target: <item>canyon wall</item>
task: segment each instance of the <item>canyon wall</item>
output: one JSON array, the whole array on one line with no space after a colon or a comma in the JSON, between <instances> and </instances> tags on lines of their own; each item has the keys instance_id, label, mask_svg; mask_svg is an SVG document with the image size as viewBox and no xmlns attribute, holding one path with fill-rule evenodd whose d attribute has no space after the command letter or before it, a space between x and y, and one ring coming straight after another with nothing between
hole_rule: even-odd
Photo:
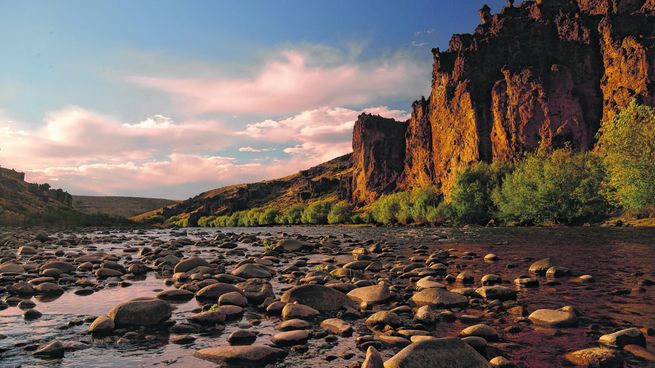
<instances>
[{"instance_id":1,"label":"canyon wall","mask_svg":"<svg viewBox=\"0 0 655 368\"><path fill-rule=\"evenodd\" d=\"M524 153L543 147L559 147L569 145L578 150L591 150L602 119L608 119L634 99L646 104L655 104L655 0L541 0L524 2L516 7L511 0L499 14L492 14L486 5L480 11L481 23L472 34L453 35L446 52L433 48L433 67L431 95L413 103L409 122L398 122L371 115L361 115L355 126L353 137L353 172L345 195L356 203L368 203L384 193L436 183L448 196L458 170L478 161L511 161L519 159Z\"/></svg>"}]
</instances>

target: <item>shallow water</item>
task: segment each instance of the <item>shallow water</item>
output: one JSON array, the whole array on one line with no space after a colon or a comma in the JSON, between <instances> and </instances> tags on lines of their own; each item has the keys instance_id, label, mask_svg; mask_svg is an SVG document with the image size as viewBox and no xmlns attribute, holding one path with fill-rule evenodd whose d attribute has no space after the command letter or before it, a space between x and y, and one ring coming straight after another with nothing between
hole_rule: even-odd
<instances>
[{"instance_id":1,"label":"shallow water","mask_svg":"<svg viewBox=\"0 0 655 368\"><path fill-rule=\"evenodd\" d=\"M501 341L489 347L523 367L551 367L561 365L559 358L565 352L595 346L598 336L625 327L655 327L655 287L638 288L639 280L655 280L655 229L568 228L538 229L471 228L467 229L339 227L273 227L269 228L208 229L188 229L185 236L194 241L211 239L218 231L255 234L262 236L290 233L312 236L330 236L353 243L370 239L397 245L398 254L387 262L403 261L415 254L418 247L426 246L430 249L453 249L458 261L448 267L451 274L467 268L475 273L477 283L483 274L496 273L510 282L519 275L524 274L534 259L553 257L557 264L571 269L575 275L592 274L597 281L592 284L575 283L573 278L558 279L560 285L547 285L542 281L540 288L521 290L518 300L525 303L530 311L540 308L558 308L571 304L581 313L580 327L561 329L562 335L554 336L547 332L535 332L530 326L521 326L521 332L504 334L501 329L514 324L510 318L487 316L482 309L468 308L458 314L477 315L501 332ZM86 334L90 318L106 313L115 305L135 297L152 296L169 287L153 272L142 280L129 280L131 287L108 286L88 296L76 296L72 286L60 297L47 301L32 298L43 317L35 321L24 321L20 308L11 307L0 312L0 333L7 336L0 341L0 367L127 367L211 367L215 365L192 357L196 349L227 344L226 337L240 326L238 321L226 323L225 331L208 334L193 334L197 339L192 345L182 346L168 343L168 335L159 334L156 341L118 346L103 339L95 339ZM363 361L363 353L355 348L354 340L361 323L357 322L354 337L340 338L336 344L326 344L322 339L310 340L308 352L292 352L279 366L339 367L355 365ZM180 236L167 230L150 230L145 232L82 233L91 239L91 244L60 246L66 251L102 251L121 256L137 258L133 252L122 252L126 248L137 248L159 242L165 242ZM242 321L243 325L260 333L256 343L267 343L279 320L249 308ZM32 351L41 343L55 338L73 344L63 359L45 360L33 356ZM231 264L245 258L215 247L189 245L184 248L185 255L198 254L209 260L223 254ZM176 304L172 319L180 323L200 307L196 299L186 303ZM435 336L455 336L465 325L458 321L454 323L439 323L433 331ZM261 254L266 249L250 244L238 244L246 255ZM496 253L500 258L499 262L485 263L480 258L488 253ZM274 279L273 284L277 296L289 286ZM321 260L324 254L305 254L308 260ZM626 367L647 366L642 362L629 360ZM400 349L386 349L382 354L388 358ZM478 257L460 257L466 252L474 252ZM285 268L292 260L286 259L278 268ZM649 347L655 344L653 337L647 337ZM82 235L68 232L60 237ZM626 296L616 290L629 290ZM335 356L328 362L326 356ZM402 284L405 280L393 280Z\"/></svg>"}]
</instances>

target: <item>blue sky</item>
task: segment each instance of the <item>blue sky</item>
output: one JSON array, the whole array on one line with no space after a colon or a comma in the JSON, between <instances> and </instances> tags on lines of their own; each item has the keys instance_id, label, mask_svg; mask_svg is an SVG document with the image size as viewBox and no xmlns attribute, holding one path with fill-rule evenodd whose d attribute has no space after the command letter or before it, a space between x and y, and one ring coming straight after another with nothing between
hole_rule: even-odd
<instances>
[{"instance_id":1,"label":"blue sky","mask_svg":"<svg viewBox=\"0 0 655 368\"><path fill-rule=\"evenodd\" d=\"M357 114L365 110L405 119L412 100L429 91L432 46L445 49L452 33L472 32L479 21L477 11L484 2L466 0L400 1L74 1L0 1L0 42L3 46L0 74L0 143L0 164L27 171L29 180L46 181L77 194L117 194L182 198L222 185L282 176L348 151L349 130ZM506 1L489 1L496 12Z\"/></svg>"}]
</instances>

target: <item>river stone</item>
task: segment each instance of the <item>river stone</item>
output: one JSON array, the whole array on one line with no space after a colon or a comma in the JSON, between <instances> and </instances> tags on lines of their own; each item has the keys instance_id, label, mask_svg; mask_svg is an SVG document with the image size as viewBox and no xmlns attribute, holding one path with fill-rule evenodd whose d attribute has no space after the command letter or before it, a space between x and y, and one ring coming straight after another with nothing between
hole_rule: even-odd
<instances>
[{"instance_id":1,"label":"river stone","mask_svg":"<svg viewBox=\"0 0 655 368\"><path fill-rule=\"evenodd\" d=\"M236 291L241 293L240 289L239 289L233 285L225 283L215 283L204 287L195 294L198 299L218 299L222 295L227 293Z\"/></svg>"},{"instance_id":2,"label":"river stone","mask_svg":"<svg viewBox=\"0 0 655 368\"><path fill-rule=\"evenodd\" d=\"M550 278L558 278L566 276L570 276L571 274L570 270L567 268L558 266L554 266L549 268L546 272L546 276Z\"/></svg>"},{"instance_id":3,"label":"river stone","mask_svg":"<svg viewBox=\"0 0 655 368\"><path fill-rule=\"evenodd\" d=\"M558 310L540 309L533 312L528 318L536 325L551 327L569 327L577 325L577 317L574 311L560 309Z\"/></svg>"},{"instance_id":4,"label":"river stone","mask_svg":"<svg viewBox=\"0 0 655 368\"><path fill-rule=\"evenodd\" d=\"M309 329L313 326L310 322L300 319L291 319L283 321L275 326L276 329L281 331L302 330Z\"/></svg>"},{"instance_id":5,"label":"river stone","mask_svg":"<svg viewBox=\"0 0 655 368\"><path fill-rule=\"evenodd\" d=\"M319 311L309 306L301 304L293 304L289 303L291 304L286 304L282 310L281 316L283 320L294 319L312 319L317 316L321 313Z\"/></svg>"},{"instance_id":6,"label":"river stone","mask_svg":"<svg viewBox=\"0 0 655 368\"><path fill-rule=\"evenodd\" d=\"M353 332L352 326L346 322L338 318L330 318L332 319L327 319L321 322L320 327L329 331L334 334L339 335L345 337L351 336Z\"/></svg>"},{"instance_id":7,"label":"river stone","mask_svg":"<svg viewBox=\"0 0 655 368\"><path fill-rule=\"evenodd\" d=\"M221 310L216 309L214 310L206 311L195 314L187 318L189 322L204 325L212 325L221 323L226 320L226 313Z\"/></svg>"},{"instance_id":8,"label":"river stone","mask_svg":"<svg viewBox=\"0 0 655 368\"><path fill-rule=\"evenodd\" d=\"M430 305L442 308L464 307L468 305L468 299L463 295L455 293L439 288L428 288L413 294L411 300L418 306Z\"/></svg>"},{"instance_id":9,"label":"river stone","mask_svg":"<svg viewBox=\"0 0 655 368\"><path fill-rule=\"evenodd\" d=\"M350 308L354 307L354 303L347 295L336 290L322 285L311 284L294 287L286 291L281 297L281 301L288 303L297 302L311 307L321 312L332 312L344 308Z\"/></svg>"},{"instance_id":10,"label":"river stone","mask_svg":"<svg viewBox=\"0 0 655 368\"><path fill-rule=\"evenodd\" d=\"M41 317L42 315L42 313L34 309L28 309L23 313L23 317L24 319L29 321L37 319Z\"/></svg>"},{"instance_id":11,"label":"river stone","mask_svg":"<svg viewBox=\"0 0 655 368\"><path fill-rule=\"evenodd\" d=\"M224 346L202 349L197 351L194 355L199 358L217 363L224 366L247 368L261 368L268 364L274 363L284 358L287 354L284 350L263 345L251 345L247 346Z\"/></svg>"},{"instance_id":12,"label":"river stone","mask_svg":"<svg viewBox=\"0 0 655 368\"><path fill-rule=\"evenodd\" d=\"M549 268L553 267L554 265L551 259L549 258L545 258L537 261L532 264L529 268L529 272L535 273L538 274L545 274Z\"/></svg>"},{"instance_id":13,"label":"river stone","mask_svg":"<svg viewBox=\"0 0 655 368\"><path fill-rule=\"evenodd\" d=\"M93 323L89 327L89 332L95 335L101 335L110 334L114 330L115 326L113 319L105 315L103 315L96 318Z\"/></svg>"},{"instance_id":14,"label":"river stone","mask_svg":"<svg viewBox=\"0 0 655 368\"><path fill-rule=\"evenodd\" d=\"M502 283L502 279L499 275L493 274L487 274L482 277L480 281L482 286L491 286L496 285Z\"/></svg>"},{"instance_id":15,"label":"river stone","mask_svg":"<svg viewBox=\"0 0 655 368\"><path fill-rule=\"evenodd\" d=\"M167 290L160 292L156 297L163 300L178 301L184 301L189 300L193 298L195 294L189 290L179 289L170 289L172 290Z\"/></svg>"},{"instance_id":16,"label":"river stone","mask_svg":"<svg viewBox=\"0 0 655 368\"><path fill-rule=\"evenodd\" d=\"M257 338L257 334L249 330L237 330L228 335L227 341L232 345L250 345L255 342L256 338Z\"/></svg>"},{"instance_id":17,"label":"river stone","mask_svg":"<svg viewBox=\"0 0 655 368\"><path fill-rule=\"evenodd\" d=\"M497 356L497 357L492 358L489 362L492 367L497 368L514 368L515 366L513 363L506 358L501 356Z\"/></svg>"},{"instance_id":18,"label":"river stone","mask_svg":"<svg viewBox=\"0 0 655 368\"><path fill-rule=\"evenodd\" d=\"M64 291L59 285L51 282L43 282L35 286L35 290L40 294L47 295L58 295L63 293Z\"/></svg>"},{"instance_id":19,"label":"river stone","mask_svg":"<svg viewBox=\"0 0 655 368\"><path fill-rule=\"evenodd\" d=\"M59 340L55 340L45 344L41 346L35 351L34 355L43 357L52 358L63 358L65 349L63 344Z\"/></svg>"},{"instance_id":20,"label":"river stone","mask_svg":"<svg viewBox=\"0 0 655 368\"><path fill-rule=\"evenodd\" d=\"M391 297L391 293L388 286L384 283L376 285L361 287L354 289L346 295L356 302L363 302L370 305L378 304L383 302L387 300Z\"/></svg>"},{"instance_id":21,"label":"river stone","mask_svg":"<svg viewBox=\"0 0 655 368\"><path fill-rule=\"evenodd\" d=\"M275 251L294 252L299 251L305 248L310 248L312 245L306 242L294 239L283 239L278 242L274 248Z\"/></svg>"},{"instance_id":22,"label":"river stone","mask_svg":"<svg viewBox=\"0 0 655 368\"><path fill-rule=\"evenodd\" d=\"M102 278L115 277L120 277L124 274L121 271L109 268L99 268L95 273L96 277L100 279Z\"/></svg>"},{"instance_id":23,"label":"river stone","mask_svg":"<svg viewBox=\"0 0 655 368\"><path fill-rule=\"evenodd\" d=\"M623 368L623 362L619 355L618 351L613 349L609 349L605 347L596 347L592 348L584 349L568 353L564 357L565 360L574 365L584 367L607 368Z\"/></svg>"},{"instance_id":24,"label":"river stone","mask_svg":"<svg viewBox=\"0 0 655 368\"><path fill-rule=\"evenodd\" d=\"M170 305L166 302L162 300L153 298L138 298L118 305L111 310L108 315L114 322L116 326L147 326L156 325L170 318L172 310Z\"/></svg>"},{"instance_id":25,"label":"river stone","mask_svg":"<svg viewBox=\"0 0 655 368\"><path fill-rule=\"evenodd\" d=\"M1 264L0 265L0 273L15 274L21 274L25 272L25 269L20 265L13 262L6 262Z\"/></svg>"},{"instance_id":26,"label":"river stone","mask_svg":"<svg viewBox=\"0 0 655 368\"><path fill-rule=\"evenodd\" d=\"M484 286L479 288L475 290L476 293L485 299L490 300L499 300L503 301L516 299L517 294L515 290L507 287L498 285L492 286Z\"/></svg>"},{"instance_id":27,"label":"river stone","mask_svg":"<svg viewBox=\"0 0 655 368\"><path fill-rule=\"evenodd\" d=\"M475 324L477 325L470 326L466 328L460 332L460 336L464 337L473 336L479 337L483 338L488 341L494 341L498 339L498 335L497 331L493 328L485 324Z\"/></svg>"},{"instance_id":28,"label":"river stone","mask_svg":"<svg viewBox=\"0 0 655 368\"><path fill-rule=\"evenodd\" d=\"M31 246L26 245L18 248L16 253L19 255L33 255L38 253L38 252L35 248Z\"/></svg>"},{"instance_id":29,"label":"river stone","mask_svg":"<svg viewBox=\"0 0 655 368\"><path fill-rule=\"evenodd\" d=\"M271 283L265 280L259 279L248 279L235 285L240 289L245 296L248 302L259 305L269 298L275 298L275 294Z\"/></svg>"},{"instance_id":30,"label":"river stone","mask_svg":"<svg viewBox=\"0 0 655 368\"><path fill-rule=\"evenodd\" d=\"M458 338L427 338L410 344L384 363L384 368L485 368L491 367L483 356L482 356L469 345Z\"/></svg>"},{"instance_id":31,"label":"river stone","mask_svg":"<svg viewBox=\"0 0 655 368\"><path fill-rule=\"evenodd\" d=\"M366 318L365 325L369 327L383 326L388 325L394 327L401 326L401 319L396 313L388 311L379 311Z\"/></svg>"},{"instance_id":32,"label":"river stone","mask_svg":"<svg viewBox=\"0 0 655 368\"><path fill-rule=\"evenodd\" d=\"M75 269L75 265L74 267L71 263L60 261L54 261L46 263L42 266L41 266L40 270L50 269L51 268L56 268L60 270L64 273L70 273L74 271Z\"/></svg>"},{"instance_id":33,"label":"river stone","mask_svg":"<svg viewBox=\"0 0 655 368\"><path fill-rule=\"evenodd\" d=\"M432 276L425 276L416 282L416 286L419 290L431 288L440 288L445 289L446 285L442 283L438 282L436 278Z\"/></svg>"},{"instance_id":34,"label":"river stone","mask_svg":"<svg viewBox=\"0 0 655 368\"><path fill-rule=\"evenodd\" d=\"M276 345L283 347L284 346L289 346L300 345L305 344L308 340L311 333L307 330L294 330L290 331L282 332L276 334L271 337L271 341Z\"/></svg>"},{"instance_id":35,"label":"river stone","mask_svg":"<svg viewBox=\"0 0 655 368\"><path fill-rule=\"evenodd\" d=\"M232 271L231 274L235 276L240 277L247 279L254 278L258 278L262 279L271 278L273 275L269 269L264 266L259 265L251 263L247 263L240 266Z\"/></svg>"},{"instance_id":36,"label":"river stone","mask_svg":"<svg viewBox=\"0 0 655 368\"><path fill-rule=\"evenodd\" d=\"M218 305L233 305L237 306L244 307L248 304L247 298L243 296L240 292L230 292L220 296L218 300Z\"/></svg>"},{"instance_id":37,"label":"river stone","mask_svg":"<svg viewBox=\"0 0 655 368\"><path fill-rule=\"evenodd\" d=\"M177 263L174 268L174 273L183 272L185 273L194 269L201 266L206 267L211 267L211 264L200 257L195 256L190 258L182 260Z\"/></svg>"},{"instance_id":38,"label":"river stone","mask_svg":"<svg viewBox=\"0 0 655 368\"><path fill-rule=\"evenodd\" d=\"M384 365L382 357L378 351L373 346L369 346L366 353L366 357L361 367L362 368L384 368Z\"/></svg>"},{"instance_id":39,"label":"river stone","mask_svg":"<svg viewBox=\"0 0 655 368\"><path fill-rule=\"evenodd\" d=\"M599 343L606 346L622 348L626 345L639 345L645 347L646 345L646 341L644 336L642 332L637 328L630 328L626 329L620 330L613 333L604 335L599 338Z\"/></svg>"}]
</instances>

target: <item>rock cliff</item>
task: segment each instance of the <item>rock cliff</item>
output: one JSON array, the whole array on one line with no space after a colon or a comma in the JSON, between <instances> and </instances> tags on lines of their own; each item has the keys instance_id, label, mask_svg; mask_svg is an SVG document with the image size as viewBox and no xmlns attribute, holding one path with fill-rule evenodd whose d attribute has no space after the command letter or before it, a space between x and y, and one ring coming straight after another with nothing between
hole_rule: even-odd
<instances>
[{"instance_id":1,"label":"rock cliff","mask_svg":"<svg viewBox=\"0 0 655 368\"><path fill-rule=\"evenodd\" d=\"M397 122L364 114L356 123L353 136L353 174L347 188L348 196L357 203L371 202L382 193L435 183L448 195L457 171L465 166L479 161L516 160L526 152L543 147L559 147L570 145L578 150L592 149L602 119L609 118L635 98L646 104L655 104L655 0L537 0L515 6L512 1L498 14L492 14L486 5L480 11L481 23L472 34L453 35L446 52L433 48L433 69L431 95L413 103L409 122Z\"/></svg>"}]
</instances>

